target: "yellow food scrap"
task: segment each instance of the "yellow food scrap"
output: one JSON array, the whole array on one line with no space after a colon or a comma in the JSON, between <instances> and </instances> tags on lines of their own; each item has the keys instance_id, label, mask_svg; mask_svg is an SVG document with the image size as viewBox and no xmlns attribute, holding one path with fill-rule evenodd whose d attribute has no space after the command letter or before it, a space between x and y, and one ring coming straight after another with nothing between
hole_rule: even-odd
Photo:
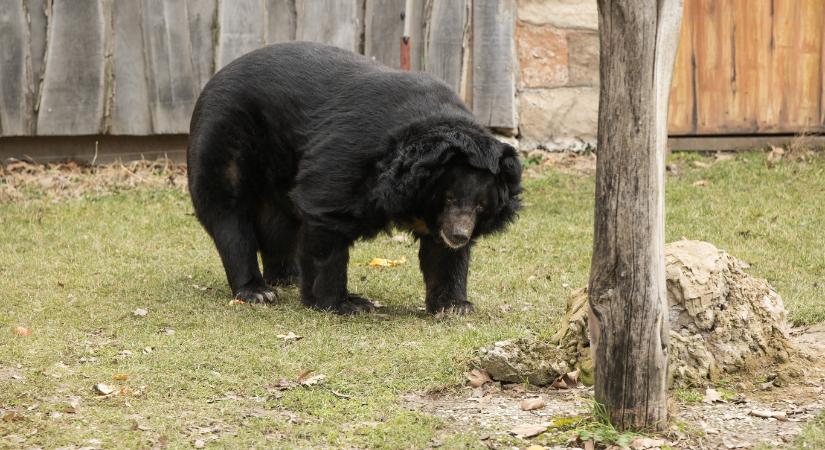
<instances>
[{"instance_id":1,"label":"yellow food scrap","mask_svg":"<svg viewBox=\"0 0 825 450\"><path fill-rule=\"evenodd\" d=\"M407 261L405 257L398 259L373 258L368 265L371 267L395 267L399 265L405 264Z\"/></svg>"}]
</instances>

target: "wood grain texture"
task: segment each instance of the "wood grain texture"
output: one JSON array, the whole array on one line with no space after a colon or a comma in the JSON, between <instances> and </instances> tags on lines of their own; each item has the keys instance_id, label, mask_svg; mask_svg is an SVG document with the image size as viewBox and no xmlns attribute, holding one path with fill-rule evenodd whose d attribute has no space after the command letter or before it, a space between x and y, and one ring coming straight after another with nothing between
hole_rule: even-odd
<instances>
[{"instance_id":1,"label":"wood grain texture","mask_svg":"<svg viewBox=\"0 0 825 450\"><path fill-rule=\"evenodd\" d=\"M96 134L101 132L104 106L104 72L105 22L101 0L54 0L49 25L49 37L46 54L46 64L36 131L40 135L61 135Z\"/></svg>"},{"instance_id":2,"label":"wood grain texture","mask_svg":"<svg viewBox=\"0 0 825 450\"><path fill-rule=\"evenodd\" d=\"M149 102L153 133L158 134L188 133L190 116L194 106L197 90L192 61L192 49L190 41L186 3L174 0L143 0L142 8L143 18L143 33L149 93Z\"/></svg>"},{"instance_id":3,"label":"wood grain texture","mask_svg":"<svg viewBox=\"0 0 825 450\"><path fill-rule=\"evenodd\" d=\"M515 98L516 74L516 49L514 30L517 9L515 0L474 0L473 5L473 79L472 86L473 112L483 125L490 127L512 129L517 128L517 111Z\"/></svg>"},{"instance_id":4,"label":"wood grain texture","mask_svg":"<svg viewBox=\"0 0 825 450\"><path fill-rule=\"evenodd\" d=\"M240 56L263 46L265 41L265 28L268 20L265 13L266 9L264 0L219 0L218 5L218 20L219 24L218 45L216 52L216 71Z\"/></svg>"},{"instance_id":5,"label":"wood grain texture","mask_svg":"<svg viewBox=\"0 0 825 450\"><path fill-rule=\"evenodd\" d=\"M296 4L296 0L266 0L267 14L266 43L269 44L295 40L296 34L296 21L297 17Z\"/></svg>"},{"instance_id":6,"label":"wood grain texture","mask_svg":"<svg viewBox=\"0 0 825 450\"><path fill-rule=\"evenodd\" d=\"M822 118L823 92L823 47L825 23L825 2L817 0L782 1L762 0L685 0L685 29L681 38L672 94L670 129L673 134L742 134L814 132L825 131Z\"/></svg>"},{"instance_id":7,"label":"wood grain texture","mask_svg":"<svg viewBox=\"0 0 825 450\"><path fill-rule=\"evenodd\" d=\"M589 286L591 348L595 367L595 400L606 407L612 424L618 429L667 429L667 366L669 330L664 268L664 158L666 149L668 100L682 14L682 0L599 0L600 68L600 95L593 254Z\"/></svg>"},{"instance_id":8,"label":"wood grain texture","mask_svg":"<svg viewBox=\"0 0 825 450\"><path fill-rule=\"evenodd\" d=\"M6 1L0 11L0 79L0 130L5 135L11 136L28 134L31 128L33 112L32 99L32 75L31 71L28 24L25 10L21 1Z\"/></svg>"},{"instance_id":9,"label":"wood grain texture","mask_svg":"<svg viewBox=\"0 0 825 450\"><path fill-rule=\"evenodd\" d=\"M31 132L35 133L36 115L39 102L41 85L44 75L47 38L48 20L48 16L51 6L51 2L44 0L25 0L24 3L29 16L29 28L30 54L32 78L31 90L34 96L33 99L32 127Z\"/></svg>"},{"instance_id":10,"label":"wood grain texture","mask_svg":"<svg viewBox=\"0 0 825 450\"><path fill-rule=\"evenodd\" d=\"M365 55L374 59L390 67L399 68L400 64L400 41L403 34L403 24L402 13L404 12L406 0L366 0L365 27Z\"/></svg>"},{"instance_id":11,"label":"wood grain texture","mask_svg":"<svg viewBox=\"0 0 825 450\"><path fill-rule=\"evenodd\" d=\"M144 60L143 30L139 19L142 15L140 2L132 1L127 2L117 1L113 6L114 51L113 58L114 92L110 133L117 135L147 135L152 133L152 124L150 111L146 64Z\"/></svg>"},{"instance_id":12,"label":"wood grain texture","mask_svg":"<svg viewBox=\"0 0 825 450\"><path fill-rule=\"evenodd\" d=\"M462 81L465 76L464 69L465 54L469 49L465 47L466 43L466 36L469 30L469 0L432 0L432 10L427 22L427 33L428 39L425 49L425 71L439 77L449 85L457 92L461 91Z\"/></svg>"},{"instance_id":13,"label":"wood grain texture","mask_svg":"<svg viewBox=\"0 0 825 450\"><path fill-rule=\"evenodd\" d=\"M336 46L350 51L359 52L362 23L362 16L363 0L296 0L297 23L296 34L296 40L319 42Z\"/></svg>"},{"instance_id":14,"label":"wood grain texture","mask_svg":"<svg viewBox=\"0 0 825 450\"><path fill-rule=\"evenodd\" d=\"M199 92L215 72L215 63L214 32L217 26L217 0L188 0L187 5L189 35L192 51L192 65L197 89Z\"/></svg>"}]
</instances>

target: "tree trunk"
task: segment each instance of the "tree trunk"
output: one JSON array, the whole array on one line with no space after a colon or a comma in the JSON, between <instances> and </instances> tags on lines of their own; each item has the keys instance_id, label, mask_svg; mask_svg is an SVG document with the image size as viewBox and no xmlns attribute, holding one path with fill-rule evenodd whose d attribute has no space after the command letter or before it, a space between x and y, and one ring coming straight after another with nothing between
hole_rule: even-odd
<instances>
[{"instance_id":1,"label":"tree trunk","mask_svg":"<svg viewBox=\"0 0 825 450\"><path fill-rule=\"evenodd\" d=\"M682 16L682 0L598 0L600 44L600 92L594 246L589 287L591 344L595 369L595 401L605 406L612 424L618 429L664 429L667 419L667 363L669 330L664 270L664 174L668 99Z\"/></svg>"}]
</instances>

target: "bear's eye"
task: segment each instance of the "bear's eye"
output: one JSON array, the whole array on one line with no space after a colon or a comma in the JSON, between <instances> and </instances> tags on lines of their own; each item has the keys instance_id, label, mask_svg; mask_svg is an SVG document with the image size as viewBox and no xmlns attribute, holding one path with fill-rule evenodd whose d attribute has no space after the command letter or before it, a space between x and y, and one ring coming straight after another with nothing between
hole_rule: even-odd
<instances>
[{"instance_id":1,"label":"bear's eye","mask_svg":"<svg viewBox=\"0 0 825 450\"><path fill-rule=\"evenodd\" d=\"M481 203L477 205L476 210L480 212L484 210L486 206L486 204L485 202L481 202Z\"/></svg>"},{"instance_id":2,"label":"bear's eye","mask_svg":"<svg viewBox=\"0 0 825 450\"><path fill-rule=\"evenodd\" d=\"M455 202L455 198L453 194L449 193L448 192L445 196L446 203L448 204L452 204Z\"/></svg>"}]
</instances>

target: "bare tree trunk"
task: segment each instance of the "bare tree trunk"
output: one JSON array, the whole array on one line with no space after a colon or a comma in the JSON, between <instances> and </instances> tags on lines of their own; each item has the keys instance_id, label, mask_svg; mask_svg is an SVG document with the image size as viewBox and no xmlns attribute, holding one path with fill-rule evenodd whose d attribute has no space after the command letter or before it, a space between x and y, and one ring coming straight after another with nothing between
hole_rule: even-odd
<instances>
[{"instance_id":1,"label":"bare tree trunk","mask_svg":"<svg viewBox=\"0 0 825 450\"><path fill-rule=\"evenodd\" d=\"M594 246L589 287L591 344L595 369L595 400L605 406L613 425L620 429L664 429L667 419L667 391L668 324L664 269L664 162L667 133L667 110L669 93L682 16L682 0L598 0L600 44L600 92Z\"/></svg>"}]
</instances>

